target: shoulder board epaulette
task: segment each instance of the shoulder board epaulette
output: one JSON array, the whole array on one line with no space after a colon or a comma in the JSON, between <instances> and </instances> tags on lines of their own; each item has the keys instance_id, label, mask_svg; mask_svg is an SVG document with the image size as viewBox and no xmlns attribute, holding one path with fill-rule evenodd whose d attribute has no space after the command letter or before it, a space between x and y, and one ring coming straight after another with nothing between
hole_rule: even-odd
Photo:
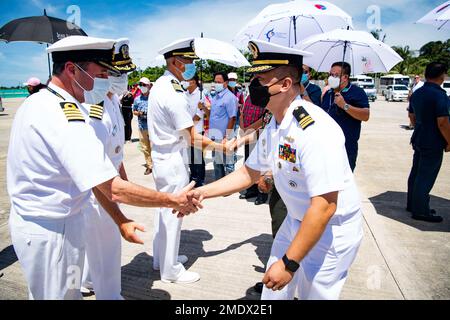
<instances>
[{"instance_id":1,"label":"shoulder board epaulette","mask_svg":"<svg viewBox=\"0 0 450 320\"><path fill-rule=\"evenodd\" d=\"M89 116L90 118L94 118L100 120L102 120L103 114L103 103L104 103L103 101L97 105L91 105L90 108Z\"/></svg>"},{"instance_id":2,"label":"shoulder board epaulette","mask_svg":"<svg viewBox=\"0 0 450 320\"><path fill-rule=\"evenodd\" d=\"M60 102L60 105L66 117L69 122L74 121L80 121L85 122L85 120L81 112L76 104L71 102Z\"/></svg>"},{"instance_id":3,"label":"shoulder board epaulette","mask_svg":"<svg viewBox=\"0 0 450 320\"><path fill-rule=\"evenodd\" d=\"M178 92L184 93L185 92L180 83L177 81L173 79L172 78L171 83L175 91Z\"/></svg>"},{"instance_id":4,"label":"shoulder board epaulette","mask_svg":"<svg viewBox=\"0 0 450 320\"><path fill-rule=\"evenodd\" d=\"M293 115L298 122L300 127L304 130L315 123L315 122L312 118L304 108L303 106L299 106L295 108L293 112Z\"/></svg>"}]
</instances>

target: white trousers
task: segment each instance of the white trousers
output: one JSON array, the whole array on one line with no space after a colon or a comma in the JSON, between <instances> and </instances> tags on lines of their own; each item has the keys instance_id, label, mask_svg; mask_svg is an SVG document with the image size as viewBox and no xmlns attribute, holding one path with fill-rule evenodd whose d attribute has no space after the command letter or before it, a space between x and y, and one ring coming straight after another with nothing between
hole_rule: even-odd
<instances>
[{"instance_id":1,"label":"white trousers","mask_svg":"<svg viewBox=\"0 0 450 320\"><path fill-rule=\"evenodd\" d=\"M121 237L119 229L110 216L92 194L89 205L83 211L86 227L86 260L83 272L82 283L92 282L95 294L97 300L122 300L121 291Z\"/></svg>"},{"instance_id":2,"label":"white trousers","mask_svg":"<svg viewBox=\"0 0 450 320\"><path fill-rule=\"evenodd\" d=\"M337 300L347 277L348 271L356 256L363 236L362 223L362 214L358 214L346 223L341 225L328 225L319 241L301 262L300 267L295 274L291 282L280 291L273 291L264 286L261 298L263 300L290 300L294 299L296 288L298 291L298 297L302 300ZM301 221L294 219L287 215L274 240L271 251L271 255L267 265L267 270L275 262L283 257L299 229L301 225Z\"/></svg>"},{"instance_id":3,"label":"white trousers","mask_svg":"<svg viewBox=\"0 0 450 320\"><path fill-rule=\"evenodd\" d=\"M12 243L20 264L24 272L28 286L30 299L43 300L81 299L80 286L85 254L85 233L84 218L82 214L78 213L62 219L35 219L23 218L14 211L12 206L9 220Z\"/></svg>"},{"instance_id":4,"label":"white trousers","mask_svg":"<svg viewBox=\"0 0 450 320\"><path fill-rule=\"evenodd\" d=\"M155 215L153 247L153 266L160 268L161 278L169 280L176 280L185 270L184 266L180 263L177 260L179 250L182 219L173 214L171 208L158 208ZM163 160L153 157L153 175L157 190L161 192L175 193L187 185L189 181L187 166L184 161L181 152L170 154L170 157Z\"/></svg>"}]
</instances>

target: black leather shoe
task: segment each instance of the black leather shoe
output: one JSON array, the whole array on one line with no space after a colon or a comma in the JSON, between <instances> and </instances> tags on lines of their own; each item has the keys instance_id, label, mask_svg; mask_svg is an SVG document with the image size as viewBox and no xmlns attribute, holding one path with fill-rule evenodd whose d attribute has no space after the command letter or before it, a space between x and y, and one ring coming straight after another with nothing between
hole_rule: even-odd
<instances>
[{"instance_id":1,"label":"black leather shoe","mask_svg":"<svg viewBox=\"0 0 450 320\"><path fill-rule=\"evenodd\" d=\"M254 289L256 292L261 294L263 290L263 284L262 282L258 282L254 285Z\"/></svg>"},{"instance_id":2,"label":"black leather shoe","mask_svg":"<svg viewBox=\"0 0 450 320\"><path fill-rule=\"evenodd\" d=\"M253 198L258 196L258 193L252 192L246 192L246 193L239 196L239 199L248 199Z\"/></svg>"},{"instance_id":3,"label":"black leather shoe","mask_svg":"<svg viewBox=\"0 0 450 320\"><path fill-rule=\"evenodd\" d=\"M430 213L431 215L435 215L436 214L436 210L434 209L430 209ZM412 213L412 209L411 209L407 207L406 210L408 212Z\"/></svg>"},{"instance_id":4,"label":"black leather shoe","mask_svg":"<svg viewBox=\"0 0 450 320\"><path fill-rule=\"evenodd\" d=\"M260 205L265 204L268 198L268 195L266 194L259 193L256 200L255 201L255 205Z\"/></svg>"},{"instance_id":5,"label":"black leather shoe","mask_svg":"<svg viewBox=\"0 0 450 320\"><path fill-rule=\"evenodd\" d=\"M438 215L434 215L430 214L431 215L412 215L412 218L416 220L420 220L428 222L437 223L439 223L443 221L443 217Z\"/></svg>"}]
</instances>

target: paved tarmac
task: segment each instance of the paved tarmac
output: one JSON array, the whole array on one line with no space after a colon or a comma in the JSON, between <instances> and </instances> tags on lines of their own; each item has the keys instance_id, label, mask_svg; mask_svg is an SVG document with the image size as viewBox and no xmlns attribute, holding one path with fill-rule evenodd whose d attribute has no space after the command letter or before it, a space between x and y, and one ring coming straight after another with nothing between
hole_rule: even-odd
<instances>
[{"instance_id":1,"label":"paved tarmac","mask_svg":"<svg viewBox=\"0 0 450 320\"><path fill-rule=\"evenodd\" d=\"M412 132L401 127L408 123L405 103L379 100L371 104L371 120L363 125L358 162L355 174L362 198L364 215L364 239L341 295L341 299L450 299L450 154L445 154L440 174L431 194L431 204L445 219L443 223L434 224L412 220L404 208L406 199L406 184L412 161L412 152L409 141ZM254 206L253 201L239 200L238 195L208 200L203 211L184 219L181 237L180 253L188 255L187 269L201 273L200 282L187 285L161 283L159 273L152 270L152 244L154 209L147 209L122 206L124 212L131 218L143 224L147 231L141 235L146 243L142 246L123 242L122 269L122 282L123 294L126 299L260 299L259 295L251 287L263 277L265 262L269 255L272 240L268 205ZM0 272L5 274L0 279L0 299L27 299L27 289L23 274L10 241L8 225L9 202L6 190L5 162L11 123L16 110L20 104L20 99L2 100L6 111L0 115ZM130 180L148 187L154 187L153 176L144 176L144 159L138 148L138 142L125 145L125 164ZM214 173L210 159L207 165L209 181ZM134 124L133 138L137 140L136 118ZM236 167L241 167L243 150L239 150L240 160Z\"/></svg>"}]
</instances>

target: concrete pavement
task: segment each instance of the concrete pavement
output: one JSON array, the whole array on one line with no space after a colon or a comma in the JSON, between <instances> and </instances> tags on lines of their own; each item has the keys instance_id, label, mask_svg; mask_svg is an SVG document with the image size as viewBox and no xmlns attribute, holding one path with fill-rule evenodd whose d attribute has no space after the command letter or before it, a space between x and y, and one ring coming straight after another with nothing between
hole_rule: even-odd
<instances>
[{"instance_id":1,"label":"concrete pavement","mask_svg":"<svg viewBox=\"0 0 450 320\"><path fill-rule=\"evenodd\" d=\"M446 153L440 174L432 193L431 205L446 219L440 225L412 220L404 209L406 198L406 183L412 160L412 151L409 145L410 132L400 127L407 124L406 103L390 103L380 100L371 105L371 120L363 125L357 169L355 173L363 201L365 236L357 258L350 271L340 299L450 299L450 192L450 156ZM205 201L205 210L184 219L182 231L180 252L189 256L188 268L201 274L201 280L195 284L185 285L165 284L160 281L159 273L152 270L153 209L147 209L122 206L125 214L146 226L146 232L142 234L146 245L140 246L123 242L122 267L122 279L123 295L129 299L259 299L259 295L251 289L256 282L261 280L271 244L270 214L267 205L255 206L252 201L239 200L237 194L227 197ZM7 115L0 116L0 208L0 270L4 275L0 280L0 299L27 299L27 291L24 279L10 242L7 220L9 207L5 184L5 161L11 121L20 100L3 100ZM154 187L152 176L144 176L144 160L136 142L125 146L125 165L131 181L150 187ZM213 173L212 166L209 160L207 167L210 180ZM136 126L132 138L138 138Z\"/></svg>"}]
</instances>

